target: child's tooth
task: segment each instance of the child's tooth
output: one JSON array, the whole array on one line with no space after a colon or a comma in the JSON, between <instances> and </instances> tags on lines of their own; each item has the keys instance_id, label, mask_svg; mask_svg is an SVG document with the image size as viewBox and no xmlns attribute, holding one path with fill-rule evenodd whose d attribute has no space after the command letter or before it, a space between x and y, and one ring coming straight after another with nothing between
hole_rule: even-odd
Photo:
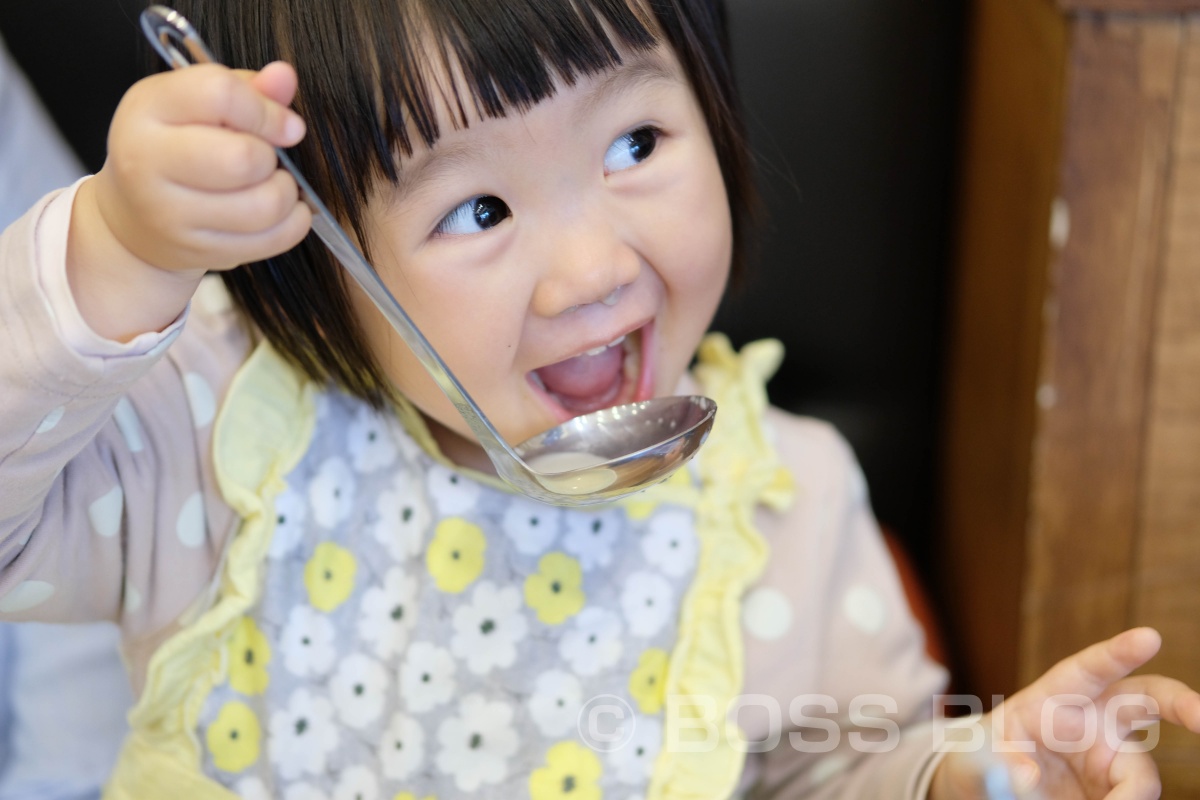
<instances>
[{"instance_id":1,"label":"child's tooth","mask_svg":"<svg viewBox=\"0 0 1200 800\"><path fill-rule=\"evenodd\" d=\"M627 338L623 335L604 346L601 346L585 351L584 355L589 356L595 356L600 354L610 348L620 344Z\"/></svg>"}]
</instances>

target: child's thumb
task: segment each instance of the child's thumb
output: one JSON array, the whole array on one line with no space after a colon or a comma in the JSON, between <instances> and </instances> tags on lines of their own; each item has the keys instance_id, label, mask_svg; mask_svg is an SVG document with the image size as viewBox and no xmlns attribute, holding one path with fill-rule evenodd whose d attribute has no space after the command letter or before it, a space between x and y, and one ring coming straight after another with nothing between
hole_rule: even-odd
<instances>
[{"instance_id":1,"label":"child's thumb","mask_svg":"<svg viewBox=\"0 0 1200 800\"><path fill-rule=\"evenodd\" d=\"M298 86L298 78L294 69L289 63L276 61L269 64L256 73L244 73L253 87L264 96L278 104L281 108L270 110L281 112L277 115L273 113L269 114L269 122L278 122L277 132L264 132L264 137L272 140L274 144L285 146L294 145L303 138L305 127L303 120L293 111L287 108L295 97Z\"/></svg>"}]
</instances>

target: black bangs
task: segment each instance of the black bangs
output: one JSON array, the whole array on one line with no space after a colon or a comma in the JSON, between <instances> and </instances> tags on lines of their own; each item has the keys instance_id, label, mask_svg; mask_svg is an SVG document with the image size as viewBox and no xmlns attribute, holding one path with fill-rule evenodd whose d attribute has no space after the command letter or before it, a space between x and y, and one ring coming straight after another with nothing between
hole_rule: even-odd
<instances>
[{"instance_id":1,"label":"black bangs","mask_svg":"<svg viewBox=\"0 0 1200 800\"><path fill-rule=\"evenodd\" d=\"M730 65L723 0L176 0L177 9L192 21L223 64L254 70L281 58L295 65L300 87L293 106L309 125L307 135L290 153L323 202L365 244L365 210L381 181L398 182L402 158L440 138L439 123L466 128L474 120L523 111L552 95L557 81L567 84L618 65L622 53L640 52L664 42L678 55L707 120L722 172L733 219L735 279L755 207L751 165ZM287 253L221 274L237 306L256 330L314 381L334 383L378 407L386 406L394 391L364 335L342 270L313 235Z\"/></svg>"},{"instance_id":2,"label":"black bangs","mask_svg":"<svg viewBox=\"0 0 1200 800\"><path fill-rule=\"evenodd\" d=\"M428 75L422 85L410 86L410 78L427 71L430 53L416 43L421 39L443 44L437 55L442 75L460 71L477 116L502 117L508 107L523 111L553 94L555 77L573 85L578 76L597 73L620 63L618 47L635 51L653 47L655 39L639 16L624 0L579 0L575 2L532 2L485 0L420 0L410 6L420 19L409 18L406 25L382 29L375 45L380 64L399 56L380 82L386 100L388 123L395 126L404 110L411 112L411 122L425 144L432 144L439 135L433 113L438 98L431 96ZM457 80L452 88L456 125L469 126L470 116L457 92ZM405 154L412 149L403 129L396 138Z\"/></svg>"},{"instance_id":3,"label":"black bangs","mask_svg":"<svg viewBox=\"0 0 1200 800\"><path fill-rule=\"evenodd\" d=\"M620 51L642 51L657 44L646 14L635 0L364 0L348 4L345 0L185 0L178 5L211 44L219 60L230 66L258 69L273 60L284 58L297 68L300 89L293 108L308 122L308 133L294 154L302 171L337 216L350 223L361 243L365 241L361 212L379 178L398 181L397 153L410 156L419 143L431 146L439 137L439 111L456 127L468 127L472 118L504 116L508 110L523 111L552 95L556 78L572 85L578 77L604 71L620 62Z\"/></svg>"}]
</instances>

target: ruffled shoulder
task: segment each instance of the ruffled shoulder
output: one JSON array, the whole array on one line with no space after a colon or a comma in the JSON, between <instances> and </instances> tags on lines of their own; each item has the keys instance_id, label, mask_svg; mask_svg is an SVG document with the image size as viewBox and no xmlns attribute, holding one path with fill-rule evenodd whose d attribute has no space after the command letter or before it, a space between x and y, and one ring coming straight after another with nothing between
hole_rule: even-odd
<instances>
[{"instance_id":1,"label":"ruffled shoulder","mask_svg":"<svg viewBox=\"0 0 1200 800\"><path fill-rule=\"evenodd\" d=\"M310 443L315 422L314 387L267 343L262 341L236 374L214 427L214 463L221 492L243 521L228 543L208 597L198 600L196 618L160 646L149 662L144 692L129 716L131 731L105 793L106 800L126 800L173 795L204 800L235 800L235 796L200 772L200 747L194 735L203 702L222 673L225 643L232 628L256 601L261 583L260 573L275 525L274 499L284 487L284 478L299 461Z\"/></svg>"},{"instance_id":2,"label":"ruffled shoulder","mask_svg":"<svg viewBox=\"0 0 1200 800\"><path fill-rule=\"evenodd\" d=\"M671 657L666 686L665 741L647 797L675 800L729 796L742 775L744 756L743 738L735 723L726 719L725 711L743 688L744 672L740 608L742 595L761 573L768 555L767 543L754 524L755 509L760 503L779 510L791 503L795 485L772 446L763 420L768 405L765 386L782 361L783 345L773 340L754 342L737 354L725 336L712 333L702 343L695 375L704 394L717 401L718 411L712 432L696 459L699 484L695 491L696 524L701 550L696 576L681 609L680 638ZM640 502L683 500L684 490L669 483L655 488Z\"/></svg>"}]
</instances>

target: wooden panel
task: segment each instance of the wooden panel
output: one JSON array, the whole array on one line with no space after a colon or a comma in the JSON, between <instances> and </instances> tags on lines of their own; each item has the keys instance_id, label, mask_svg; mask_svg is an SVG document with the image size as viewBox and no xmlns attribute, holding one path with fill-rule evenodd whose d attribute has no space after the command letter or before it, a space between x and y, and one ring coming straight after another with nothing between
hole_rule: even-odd
<instances>
[{"instance_id":1,"label":"wooden panel","mask_svg":"<svg viewBox=\"0 0 1200 800\"><path fill-rule=\"evenodd\" d=\"M1155 625L1164 636L1164 649L1150 667L1200 687L1200 20L1188 25L1172 157L1172 179L1166 207L1166 229L1156 331L1139 540L1135 564L1134 623ZM1200 797L1200 741L1176 728L1164 728L1156 755L1167 787L1164 797Z\"/></svg>"},{"instance_id":2,"label":"wooden panel","mask_svg":"<svg viewBox=\"0 0 1200 800\"><path fill-rule=\"evenodd\" d=\"M1030 445L1032 441L1042 302L1048 258L1047 227L1057 180L1067 29L1061 14L1044 0L976 0L971 38L958 244L949 321L948 392L945 406L939 585L957 663L956 688L988 697L1016 690L1019 611L1028 507Z\"/></svg>"},{"instance_id":3,"label":"wooden panel","mask_svg":"<svg viewBox=\"0 0 1200 800\"><path fill-rule=\"evenodd\" d=\"M1200 11L1200 0L1057 0L1058 6L1067 12L1094 11L1112 13L1158 14L1165 13L1180 13Z\"/></svg>"},{"instance_id":4,"label":"wooden panel","mask_svg":"<svg viewBox=\"0 0 1200 800\"><path fill-rule=\"evenodd\" d=\"M1126 627L1132 618L1131 567L1139 518L1140 483L1156 292L1182 26L1178 21L1083 17L1073 21L1066 138L1061 179L1063 201L1070 214L1070 235L1056 265L1050 293L1040 397L1044 405L1034 450L1032 509L1022 633L1021 682L1033 679L1058 659Z\"/></svg>"}]
</instances>

